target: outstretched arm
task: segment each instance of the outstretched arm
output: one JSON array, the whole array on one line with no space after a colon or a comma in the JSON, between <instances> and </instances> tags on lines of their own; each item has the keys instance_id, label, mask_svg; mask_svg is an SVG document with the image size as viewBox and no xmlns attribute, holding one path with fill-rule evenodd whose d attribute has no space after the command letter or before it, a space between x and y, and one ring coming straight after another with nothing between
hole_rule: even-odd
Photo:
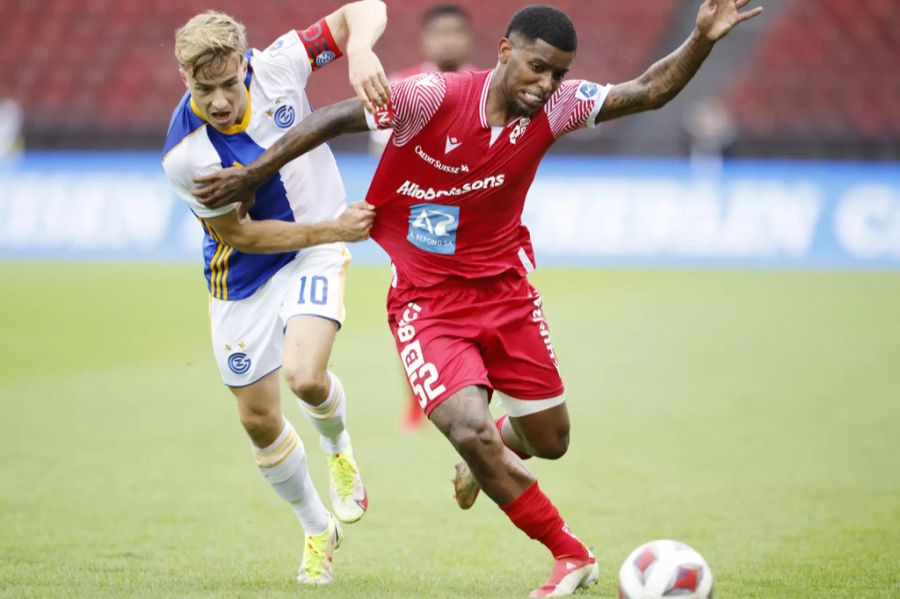
<instances>
[{"instance_id":1,"label":"outstretched arm","mask_svg":"<svg viewBox=\"0 0 900 599\"><path fill-rule=\"evenodd\" d=\"M251 165L224 169L203 177L195 177L193 182L200 186L190 192L207 208L217 208L236 202L242 202L242 213L246 213L252 203L253 194L257 187L274 174L288 162L302 155L321 144L344 133L368 131L364 106L356 98L319 109L303 119L258 157Z\"/></svg>"},{"instance_id":2,"label":"outstretched arm","mask_svg":"<svg viewBox=\"0 0 900 599\"><path fill-rule=\"evenodd\" d=\"M607 121L643 111L658 109L670 101L687 85L709 54L714 44L740 23L757 16L763 12L762 6L743 12L739 12L751 0L704 0L699 10L694 31L678 49L653 65L640 77L631 81L613 86L596 118L596 122Z\"/></svg>"},{"instance_id":3,"label":"outstretched arm","mask_svg":"<svg viewBox=\"0 0 900 599\"><path fill-rule=\"evenodd\" d=\"M386 5L380 0L358 0L344 5L326 17L326 22L334 37L335 42L348 57L350 83L360 100L373 111L375 105L384 106L390 98L390 88L381 63L372 49L384 30L387 22Z\"/></svg>"}]
</instances>

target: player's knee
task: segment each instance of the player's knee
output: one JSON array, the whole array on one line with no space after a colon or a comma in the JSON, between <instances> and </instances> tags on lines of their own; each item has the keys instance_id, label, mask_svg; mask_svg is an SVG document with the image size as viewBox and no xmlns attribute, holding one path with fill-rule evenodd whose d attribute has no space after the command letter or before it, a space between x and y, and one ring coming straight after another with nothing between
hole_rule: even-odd
<instances>
[{"instance_id":1,"label":"player's knee","mask_svg":"<svg viewBox=\"0 0 900 599\"><path fill-rule=\"evenodd\" d=\"M316 372L310 369L300 367L298 368L285 368L285 377L288 385L294 394L305 402L315 405L323 402L327 397L328 392L327 385L327 376L325 372Z\"/></svg>"},{"instance_id":2,"label":"player's knee","mask_svg":"<svg viewBox=\"0 0 900 599\"><path fill-rule=\"evenodd\" d=\"M561 432L556 435L545 438L543 442L534 447L536 453L536 457L552 460L558 460L566 454L569 444L569 436L568 431L563 433Z\"/></svg>"},{"instance_id":3,"label":"player's knee","mask_svg":"<svg viewBox=\"0 0 900 599\"><path fill-rule=\"evenodd\" d=\"M466 461L483 459L502 448L502 443L492 422L465 422L454 425L450 432L450 439L460 454Z\"/></svg>"}]
</instances>

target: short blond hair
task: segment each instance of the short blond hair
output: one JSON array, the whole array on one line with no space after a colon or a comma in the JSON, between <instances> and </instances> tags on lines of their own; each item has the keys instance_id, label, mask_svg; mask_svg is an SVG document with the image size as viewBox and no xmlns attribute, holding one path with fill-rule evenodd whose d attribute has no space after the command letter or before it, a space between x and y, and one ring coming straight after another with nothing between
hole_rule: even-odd
<instances>
[{"instance_id":1,"label":"short blond hair","mask_svg":"<svg viewBox=\"0 0 900 599\"><path fill-rule=\"evenodd\" d=\"M195 15L175 33L175 56L180 68L187 74L194 76L202 72L213 74L221 72L235 53L242 55L247 48L246 33L244 25L225 13L211 10Z\"/></svg>"}]
</instances>

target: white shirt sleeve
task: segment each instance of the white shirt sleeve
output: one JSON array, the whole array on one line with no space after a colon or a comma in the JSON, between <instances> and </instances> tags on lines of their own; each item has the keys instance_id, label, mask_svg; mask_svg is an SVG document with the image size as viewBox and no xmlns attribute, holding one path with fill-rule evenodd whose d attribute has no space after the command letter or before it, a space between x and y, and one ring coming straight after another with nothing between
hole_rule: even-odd
<instances>
[{"instance_id":1,"label":"white shirt sleeve","mask_svg":"<svg viewBox=\"0 0 900 599\"><path fill-rule=\"evenodd\" d=\"M305 89L307 82L312 71L309 58L305 46L301 41L298 32L292 30L278 38L268 47L261 52L262 58L272 65L277 66L291 73L300 89Z\"/></svg>"},{"instance_id":2,"label":"white shirt sleeve","mask_svg":"<svg viewBox=\"0 0 900 599\"><path fill-rule=\"evenodd\" d=\"M174 156L170 155L163 160L163 167L176 195L188 204L190 208L198 217L205 218L220 216L234 209L234 204L227 205L216 209L207 208L191 194L191 190L197 186L193 183L193 177L206 175L222 170L221 164L217 163L202 165L192 168L187 164L181 156Z\"/></svg>"},{"instance_id":3,"label":"white shirt sleeve","mask_svg":"<svg viewBox=\"0 0 900 599\"><path fill-rule=\"evenodd\" d=\"M324 67L344 55L335 41L324 17L302 31L292 30L277 39L260 54L274 64L279 64L291 70L295 77L298 86L305 89L308 79L312 72Z\"/></svg>"}]
</instances>

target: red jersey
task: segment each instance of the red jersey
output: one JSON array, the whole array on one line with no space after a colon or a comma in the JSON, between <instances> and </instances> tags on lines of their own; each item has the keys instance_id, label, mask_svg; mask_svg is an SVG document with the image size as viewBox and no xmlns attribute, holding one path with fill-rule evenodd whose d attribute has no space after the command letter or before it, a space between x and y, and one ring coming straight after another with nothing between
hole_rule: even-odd
<instances>
[{"instance_id":1,"label":"red jersey","mask_svg":"<svg viewBox=\"0 0 900 599\"><path fill-rule=\"evenodd\" d=\"M389 108L369 116L370 128L394 128L392 138L382 157L366 198L378 210L371 237L389 254L395 269L394 286L399 289L433 287L450 278L484 278L512 272L523 276L534 268L534 256L529 233L521 221L525 198L544 152L563 134L593 124L610 87L579 80L566 81L535 116L515 118L504 127L490 127L485 109L493 71L460 73L426 73L392 83L393 99Z\"/></svg>"}]
</instances>

